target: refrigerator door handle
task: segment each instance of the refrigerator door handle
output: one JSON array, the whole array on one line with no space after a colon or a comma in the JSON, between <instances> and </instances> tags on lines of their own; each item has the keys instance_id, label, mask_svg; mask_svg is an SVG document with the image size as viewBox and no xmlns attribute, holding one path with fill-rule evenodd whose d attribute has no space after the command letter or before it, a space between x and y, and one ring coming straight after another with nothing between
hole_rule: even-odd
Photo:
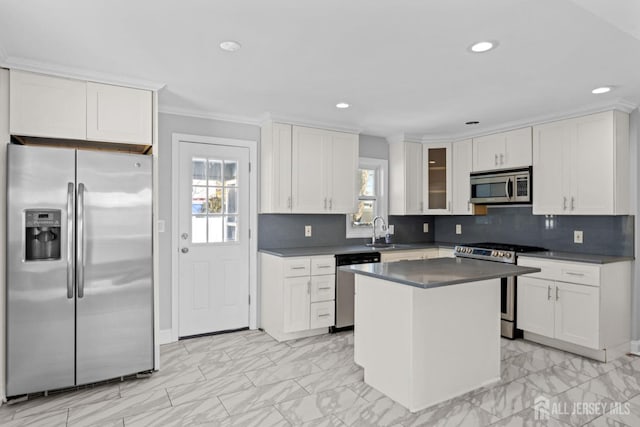
<instances>
[{"instance_id":1,"label":"refrigerator door handle","mask_svg":"<svg viewBox=\"0 0 640 427\"><path fill-rule=\"evenodd\" d=\"M73 202L75 185L71 182L68 183L67 202L67 298L71 300L74 296L74 265L73 261L74 257L73 251L74 251L73 227L74 219L74 211Z\"/></svg>"},{"instance_id":2,"label":"refrigerator door handle","mask_svg":"<svg viewBox=\"0 0 640 427\"><path fill-rule=\"evenodd\" d=\"M77 297L82 299L84 295L84 193L85 187L83 183L78 183L77 210L77 237L76 260Z\"/></svg>"}]
</instances>

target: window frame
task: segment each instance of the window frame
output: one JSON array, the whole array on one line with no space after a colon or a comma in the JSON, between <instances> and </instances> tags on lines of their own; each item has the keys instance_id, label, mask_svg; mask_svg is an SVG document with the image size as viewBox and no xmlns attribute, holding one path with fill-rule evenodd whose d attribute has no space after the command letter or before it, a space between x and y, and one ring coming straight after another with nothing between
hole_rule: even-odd
<instances>
[{"instance_id":1,"label":"window frame","mask_svg":"<svg viewBox=\"0 0 640 427\"><path fill-rule=\"evenodd\" d=\"M361 199L375 199L377 208L374 216L380 216L384 218L385 224L388 224L388 160L375 158L359 157L358 169L376 169L376 184L377 194L375 198L367 197ZM346 239L357 238L371 238L372 233L370 228L357 228L352 226L351 219L351 214L346 214ZM382 231L380 222L376 230L378 237ZM356 200L361 200L359 194L355 194Z\"/></svg>"}]
</instances>

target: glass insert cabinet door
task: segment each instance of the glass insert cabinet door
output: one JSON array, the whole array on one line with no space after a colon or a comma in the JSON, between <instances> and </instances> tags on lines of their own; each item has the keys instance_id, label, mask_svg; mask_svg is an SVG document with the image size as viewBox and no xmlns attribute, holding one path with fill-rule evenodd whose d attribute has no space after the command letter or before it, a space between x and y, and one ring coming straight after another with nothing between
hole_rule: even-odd
<instances>
[{"instance_id":1,"label":"glass insert cabinet door","mask_svg":"<svg viewBox=\"0 0 640 427\"><path fill-rule=\"evenodd\" d=\"M192 202L191 207L192 219L191 229L192 243L213 243L234 242L238 241L238 193L243 190L238 177L238 160L198 157L192 157Z\"/></svg>"},{"instance_id":2,"label":"glass insert cabinet door","mask_svg":"<svg viewBox=\"0 0 640 427\"><path fill-rule=\"evenodd\" d=\"M451 189L452 183L451 158L452 150L450 142L442 144L425 144L423 148L423 186L425 205L425 212L438 213L451 212Z\"/></svg>"}]
</instances>

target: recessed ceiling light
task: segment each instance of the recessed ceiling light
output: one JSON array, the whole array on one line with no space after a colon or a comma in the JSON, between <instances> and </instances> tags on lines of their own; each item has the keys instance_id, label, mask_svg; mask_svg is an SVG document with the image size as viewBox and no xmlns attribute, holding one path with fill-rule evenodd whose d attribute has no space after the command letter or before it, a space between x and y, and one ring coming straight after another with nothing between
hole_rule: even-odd
<instances>
[{"instance_id":1,"label":"recessed ceiling light","mask_svg":"<svg viewBox=\"0 0 640 427\"><path fill-rule=\"evenodd\" d=\"M219 45L220 48L225 51L230 52L234 52L238 51L241 47L241 45L239 42L231 40L225 40L227 41L222 41Z\"/></svg>"},{"instance_id":2,"label":"recessed ceiling light","mask_svg":"<svg viewBox=\"0 0 640 427\"><path fill-rule=\"evenodd\" d=\"M341 102L336 104L336 108L343 109L349 108L350 106L350 104L343 102Z\"/></svg>"},{"instance_id":3,"label":"recessed ceiling light","mask_svg":"<svg viewBox=\"0 0 640 427\"><path fill-rule=\"evenodd\" d=\"M497 47L498 43L494 41L481 41L470 46L470 50L475 53L483 53L491 50Z\"/></svg>"},{"instance_id":4,"label":"recessed ceiling light","mask_svg":"<svg viewBox=\"0 0 640 427\"><path fill-rule=\"evenodd\" d=\"M612 88L610 87L599 87L592 90L592 94L602 94L610 92Z\"/></svg>"},{"instance_id":5,"label":"recessed ceiling light","mask_svg":"<svg viewBox=\"0 0 640 427\"><path fill-rule=\"evenodd\" d=\"M465 125L475 125L479 124L479 121L469 121L465 122Z\"/></svg>"}]
</instances>

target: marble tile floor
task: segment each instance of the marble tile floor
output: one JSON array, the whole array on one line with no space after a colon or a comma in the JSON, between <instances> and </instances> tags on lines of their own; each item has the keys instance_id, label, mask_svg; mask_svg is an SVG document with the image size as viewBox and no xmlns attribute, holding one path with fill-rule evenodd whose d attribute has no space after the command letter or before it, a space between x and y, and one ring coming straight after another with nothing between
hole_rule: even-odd
<instances>
[{"instance_id":1,"label":"marble tile floor","mask_svg":"<svg viewBox=\"0 0 640 427\"><path fill-rule=\"evenodd\" d=\"M111 383L70 392L58 393L0 407L0 425L5 427L26 426L272 426L513 426L602 426L629 427L640 426L640 358L625 356L615 361L605 364L525 341L502 340L502 380L495 385L474 391L413 414L363 382L363 370L353 363L353 333L347 332L279 343L261 331L243 331L235 333L190 339L161 346L161 370L148 378ZM550 412L547 420L536 420L534 405L537 398Z\"/></svg>"}]
</instances>

